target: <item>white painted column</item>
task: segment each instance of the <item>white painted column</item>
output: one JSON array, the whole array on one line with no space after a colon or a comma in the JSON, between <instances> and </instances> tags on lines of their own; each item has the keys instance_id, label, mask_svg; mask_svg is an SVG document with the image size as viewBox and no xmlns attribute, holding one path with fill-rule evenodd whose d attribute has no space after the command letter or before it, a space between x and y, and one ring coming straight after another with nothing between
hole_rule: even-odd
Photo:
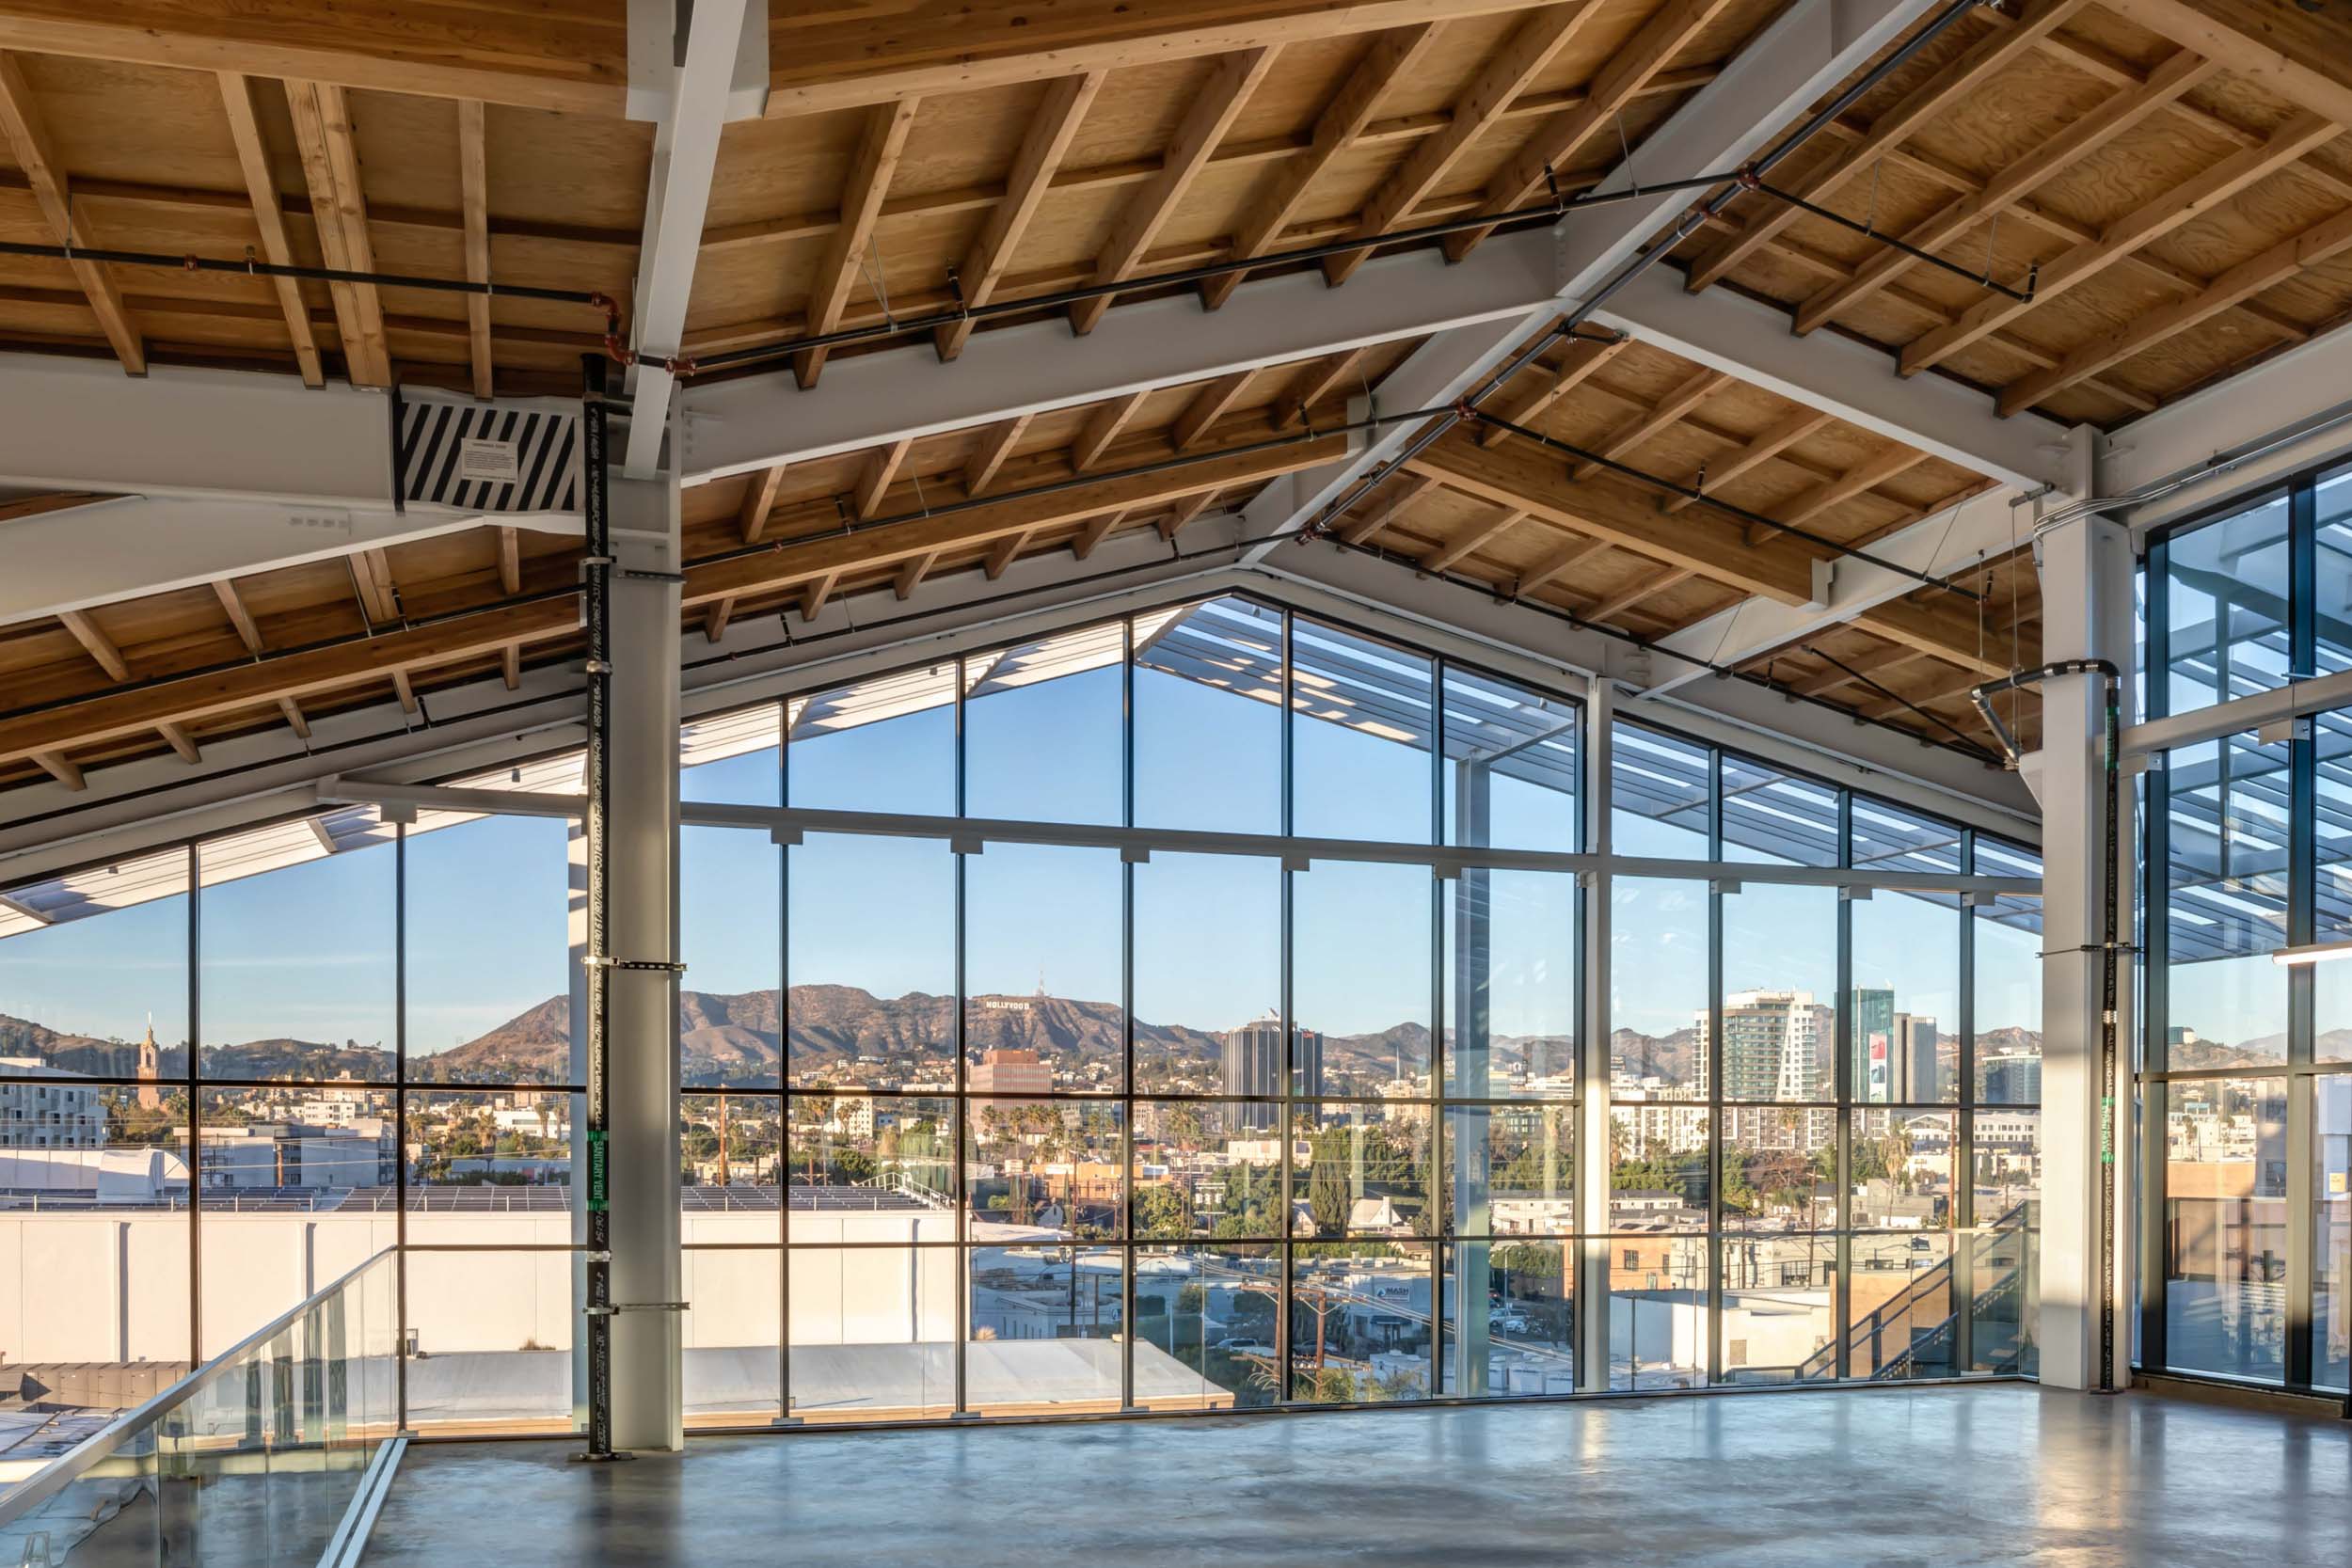
<instances>
[{"instance_id":1,"label":"white painted column","mask_svg":"<svg viewBox=\"0 0 2352 1568\"><path fill-rule=\"evenodd\" d=\"M2040 1377L2046 1386L2096 1388L2101 1326L2102 1160L2112 1158L2117 1209L2106 1243L2114 1259L2114 1387L2127 1386L2132 1319L2136 1310L2130 1083L2132 958L2120 975L2116 1082L2100 1081L2105 853L2102 683L2096 675L2069 675L2044 684L2037 788L2043 809L2044 883ZM2105 657L2122 671L2123 722L2133 720L2133 561L2127 531L2105 518L2086 517L2062 525L2042 539L2036 554L2042 594L2044 658ZM2131 941L2136 837L2126 779L2120 838L2121 941ZM2076 431L2077 484L2087 493L2096 482L2089 431Z\"/></svg>"},{"instance_id":2,"label":"white painted column","mask_svg":"<svg viewBox=\"0 0 2352 1568\"><path fill-rule=\"evenodd\" d=\"M676 582L624 574L675 572L679 556L679 491L674 476L627 481L615 467L610 480L612 531L620 570L613 578L610 855L612 905L607 925L613 957L632 963L675 961L681 589ZM681 1293L676 974L660 969L620 969L612 979L609 1161L613 1301L620 1305L676 1303ZM613 1322L613 1446L635 1451L676 1449L683 1444L680 1314L675 1310L623 1310Z\"/></svg>"},{"instance_id":3,"label":"white painted column","mask_svg":"<svg viewBox=\"0 0 2352 1568\"><path fill-rule=\"evenodd\" d=\"M1581 1146L1577 1158L1575 1197L1581 1243L1576 1290L1576 1372L1581 1392L1605 1392L1610 1386L1609 1230L1612 1185L1609 1094L1611 1080L1611 927L1612 881L1605 858L1600 868L1583 878L1582 977L1579 1126ZM1611 823L1613 690L1607 677L1596 676L1588 685L1581 778L1587 832L1584 850L1605 857L1613 852Z\"/></svg>"}]
</instances>

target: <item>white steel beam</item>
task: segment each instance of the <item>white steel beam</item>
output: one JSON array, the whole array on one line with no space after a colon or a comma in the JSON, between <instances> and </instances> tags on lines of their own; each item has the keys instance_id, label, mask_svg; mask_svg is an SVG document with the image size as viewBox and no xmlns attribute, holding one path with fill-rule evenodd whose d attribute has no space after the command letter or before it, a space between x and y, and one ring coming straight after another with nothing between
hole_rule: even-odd
<instances>
[{"instance_id":1,"label":"white steel beam","mask_svg":"<svg viewBox=\"0 0 2352 1568\"><path fill-rule=\"evenodd\" d=\"M1749 598L1670 635L1654 646L1663 652L1719 666L1737 666L1756 656L1795 643L1920 588L1919 580L1874 562L1842 556L1829 563L1831 581L1827 598L1820 606L1789 606L1760 596ZM1871 557L1939 578L1962 571L1988 559L2014 551L2031 533L2031 521L2015 504L2021 493L2006 485L1959 502L1867 546ZM1654 697L1691 682L1707 672L1694 665L1670 665L1646 689Z\"/></svg>"},{"instance_id":2,"label":"white steel beam","mask_svg":"<svg viewBox=\"0 0 2352 1568\"><path fill-rule=\"evenodd\" d=\"M1797 0L1711 82L1646 139L1638 154L1596 187L1602 192L1675 181L1736 167L1928 10L1931 0ZM1422 345L1382 387L1383 406L1407 408L1441 405L1462 396L1501 366L1548 314L1582 303L1694 198L1688 191L1673 191L1597 210L1558 225L1550 296L1518 320L1494 320ZM1351 460L1270 489L1248 510L1253 531L1269 536L1295 531L1361 478L1390 464L1412 434L1409 424L1385 431ZM1879 373L1891 383L1891 367L1882 355Z\"/></svg>"},{"instance_id":3,"label":"white steel beam","mask_svg":"<svg viewBox=\"0 0 2352 1568\"><path fill-rule=\"evenodd\" d=\"M747 33L747 0L695 0L689 14L681 62L666 71L670 78L657 130L638 266L630 346L642 357L633 372L631 418L625 449L624 471L633 478L650 478L658 469L675 377L661 362L679 354L723 124L741 116L735 89L739 59L747 41L754 43L765 70L766 28ZM644 48L643 39L659 37L660 20L674 14L675 0L630 0L633 72L643 62L660 72L680 56ZM634 79L629 87L632 111L654 96Z\"/></svg>"},{"instance_id":4,"label":"white steel beam","mask_svg":"<svg viewBox=\"0 0 2352 1568\"><path fill-rule=\"evenodd\" d=\"M1890 356L1867 344L1828 332L1792 340L1789 313L1718 288L1692 295L1682 288L1677 274L1656 268L1615 297L1596 320L1683 356L2022 490L2060 484L2066 475L2067 428L2036 414L1999 419L1990 397L1945 376L1897 377Z\"/></svg>"},{"instance_id":5,"label":"white steel beam","mask_svg":"<svg viewBox=\"0 0 2352 1568\"><path fill-rule=\"evenodd\" d=\"M1513 338L1530 311L1552 297L1552 252L1548 235L1528 233L1490 240L1460 265L1449 265L1433 250L1384 258L1366 265L1345 288L1330 289L1312 272L1253 282L1213 313L1190 295L1121 306L1081 340L1057 320L975 333L956 361L940 363L929 345L834 359L818 389L803 390L785 372L688 388L679 399L684 428L681 470L687 484L926 435L1100 401L1110 397L1479 324ZM1417 407L1394 389L1383 389L1382 406Z\"/></svg>"},{"instance_id":6,"label":"white steel beam","mask_svg":"<svg viewBox=\"0 0 2352 1568\"><path fill-rule=\"evenodd\" d=\"M2100 494L2115 497L2200 470L2217 456L2268 448L2123 515L2136 531L2143 531L2212 505L2237 491L2252 489L2352 451L2352 324L2308 341L2189 396L2174 401L2119 428L2105 442L2099 464Z\"/></svg>"},{"instance_id":7,"label":"white steel beam","mask_svg":"<svg viewBox=\"0 0 2352 1568\"><path fill-rule=\"evenodd\" d=\"M493 517L444 508L337 507L203 498L126 496L0 522L0 626L115 601L384 547L485 524L579 536L581 525L577 514L502 514Z\"/></svg>"}]
</instances>

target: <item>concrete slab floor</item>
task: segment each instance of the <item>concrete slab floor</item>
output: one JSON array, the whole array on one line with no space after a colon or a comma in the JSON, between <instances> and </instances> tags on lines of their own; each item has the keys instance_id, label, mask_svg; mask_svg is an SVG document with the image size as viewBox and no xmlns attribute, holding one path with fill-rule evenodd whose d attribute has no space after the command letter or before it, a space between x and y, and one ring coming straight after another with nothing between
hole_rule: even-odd
<instances>
[{"instance_id":1,"label":"concrete slab floor","mask_svg":"<svg viewBox=\"0 0 2352 1568\"><path fill-rule=\"evenodd\" d=\"M1121 1568L1130 1564L1521 1563L1963 1565L2028 1563L2287 1568L2352 1558L2352 1425L2133 1394L2106 1399L2008 1385L1555 1404L691 1440L686 1453L594 1468L565 1463L575 1445L548 1442L413 1447L374 1528L367 1565L496 1562L502 1568L702 1568L737 1563Z\"/></svg>"}]
</instances>

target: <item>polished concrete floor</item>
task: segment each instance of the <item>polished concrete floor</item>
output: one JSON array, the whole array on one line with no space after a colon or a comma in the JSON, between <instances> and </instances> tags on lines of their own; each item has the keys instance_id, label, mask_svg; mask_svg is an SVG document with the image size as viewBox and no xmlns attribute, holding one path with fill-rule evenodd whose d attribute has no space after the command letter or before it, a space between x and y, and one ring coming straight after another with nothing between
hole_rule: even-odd
<instances>
[{"instance_id":1,"label":"polished concrete floor","mask_svg":"<svg viewBox=\"0 0 2352 1568\"><path fill-rule=\"evenodd\" d=\"M1561 1404L694 1440L685 1455L596 1467L566 1465L567 1443L413 1447L373 1533L368 1565L496 1562L502 1568L680 1568L739 1563L1122 1568L1126 1564L1473 1564L1933 1565L2052 1563L2073 1568L2335 1564L2352 1558L2352 1425L2132 1394L2106 1400L2006 1385Z\"/></svg>"}]
</instances>

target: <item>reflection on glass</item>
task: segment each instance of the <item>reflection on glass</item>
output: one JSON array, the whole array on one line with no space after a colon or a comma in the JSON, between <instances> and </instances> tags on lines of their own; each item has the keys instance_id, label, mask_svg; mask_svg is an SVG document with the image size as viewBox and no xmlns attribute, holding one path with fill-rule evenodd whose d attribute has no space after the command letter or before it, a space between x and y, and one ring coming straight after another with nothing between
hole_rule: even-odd
<instances>
[{"instance_id":1,"label":"reflection on glass","mask_svg":"<svg viewBox=\"0 0 2352 1568\"><path fill-rule=\"evenodd\" d=\"M1835 1101L1837 1090L1835 1071L1837 891L1832 888L1750 883L1722 896L1724 984L1720 1067L1723 1098L1727 1101Z\"/></svg>"},{"instance_id":2,"label":"reflection on glass","mask_svg":"<svg viewBox=\"0 0 2352 1568\"><path fill-rule=\"evenodd\" d=\"M1612 728L1612 847L1618 856L1702 859L1708 857L1708 805L1713 773L1708 749L1620 721Z\"/></svg>"},{"instance_id":3,"label":"reflection on glass","mask_svg":"<svg viewBox=\"0 0 2352 1568\"><path fill-rule=\"evenodd\" d=\"M1850 1243L1847 1376L1885 1380L1954 1376L1960 1294L1954 1284L1953 1236L1937 1232L1857 1233Z\"/></svg>"},{"instance_id":4,"label":"reflection on glass","mask_svg":"<svg viewBox=\"0 0 2352 1568\"><path fill-rule=\"evenodd\" d=\"M1696 1229L1632 1229L1608 1238L1610 1297L1610 1387L1617 1390L1692 1388L1706 1386L1708 1376L1709 1250L1703 1221Z\"/></svg>"},{"instance_id":5,"label":"reflection on glass","mask_svg":"<svg viewBox=\"0 0 2352 1568\"><path fill-rule=\"evenodd\" d=\"M1115 1411L1120 1407L1122 1385L1124 1269L1120 1249L1009 1238L1001 1243L975 1245L969 1252L966 1386L969 1408L980 1415L1065 1414Z\"/></svg>"},{"instance_id":6,"label":"reflection on glass","mask_svg":"<svg viewBox=\"0 0 2352 1568\"><path fill-rule=\"evenodd\" d=\"M1836 789L1727 752L1723 759L1723 832L1724 860L1756 863L1830 866L1839 863L1839 799Z\"/></svg>"},{"instance_id":7,"label":"reflection on glass","mask_svg":"<svg viewBox=\"0 0 2352 1568\"><path fill-rule=\"evenodd\" d=\"M2285 1326L2287 1146L2286 1084L2280 1079L2174 1080L2164 1085L2166 1358L2170 1367L2274 1382L2283 1376Z\"/></svg>"},{"instance_id":8,"label":"reflection on glass","mask_svg":"<svg viewBox=\"0 0 2352 1568\"><path fill-rule=\"evenodd\" d=\"M1121 996L1122 876L1118 853L1110 849L999 844L964 863L966 1087L974 1095L1023 1092L1118 1093L1123 1088L1125 1043Z\"/></svg>"},{"instance_id":9,"label":"reflection on glass","mask_svg":"<svg viewBox=\"0 0 2352 1568\"><path fill-rule=\"evenodd\" d=\"M1303 617L1293 617L1293 832L1302 836L1429 843L1433 830L1430 755L1433 713L1432 663L1426 657Z\"/></svg>"},{"instance_id":10,"label":"reflection on glass","mask_svg":"<svg viewBox=\"0 0 2352 1568\"><path fill-rule=\"evenodd\" d=\"M1579 708L1572 702L1492 676L1449 667L1445 675L1444 833L1446 843L1565 852L1579 849Z\"/></svg>"},{"instance_id":11,"label":"reflection on glass","mask_svg":"<svg viewBox=\"0 0 2352 1568\"><path fill-rule=\"evenodd\" d=\"M2284 684L2288 671L2287 625L2289 505L2280 493L2167 541L2169 613L2167 630L2169 664L2166 712L2179 714Z\"/></svg>"},{"instance_id":12,"label":"reflection on glass","mask_svg":"<svg viewBox=\"0 0 2352 1568\"><path fill-rule=\"evenodd\" d=\"M794 1247L788 1259L787 1333L787 1417L808 1423L942 1419L955 1413L960 1254L952 1245L932 1247L870 1245L851 1247Z\"/></svg>"},{"instance_id":13,"label":"reflection on glass","mask_svg":"<svg viewBox=\"0 0 2352 1568\"><path fill-rule=\"evenodd\" d=\"M1278 1237L1282 1233L1280 1105L1226 1101L1137 1101L1130 1222L1138 1242ZM1312 1145L1301 1140L1293 1152L1295 1162L1310 1160Z\"/></svg>"},{"instance_id":14,"label":"reflection on glass","mask_svg":"<svg viewBox=\"0 0 2352 1568\"><path fill-rule=\"evenodd\" d=\"M1198 854L1154 854L1150 863L1133 867L1135 1068L1137 1092L1279 1096L1282 1091L1281 992L1281 872L1273 860ZM1268 1128L1279 1122L1279 1112L1268 1111Z\"/></svg>"},{"instance_id":15,"label":"reflection on glass","mask_svg":"<svg viewBox=\"0 0 2352 1568\"><path fill-rule=\"evenodd\" d=\"M1724 1360L1726 1380L1735 1383L1793 1382L1837 1376L1835 1317L1837 1207L1835 1109L1746 1106L1725 1109L1723 1158L1724 1231L1721 1243Z\"/></svg>"},{"instance_id":16,"label":"reflection on glass","mask_svg":"<svg viewBox=\"0 0 2352 1568\"><path fill-rule=\"evenodd\" d=\"M2033 1373L2037 1368L2038 1253L2040 1216L2041 1116L2037 1110L1979 1111L1974 1120L1974 1231L1963 1242L1958 1256L1962 1292L1970 1305L1970 1371Z\"/></svg>"},{"instance_id":17,"label":"reflection on glass","mask_svg":"<svg viewBox=\"0 0 2352 1568\"><path fill-rule=\"evenodd\" d=\"M1708 1094L1708 911L1706 883L1618 877L1612 881L1611 969L1611 1091L1613 1099L1703 1100Z\"/></svg>"},{"instance_id":18,"label":"reflection on glass","mask_svg":"<svg viewBox=\"0 0 2352 1568\"><path fill-rule=\"evenodd\" d=\"M1430 1235L1431 1132L1427 1106L1401 1102L1302 1104L1294 1108L1293 1136L1306 1150L1292 1162L1292 1207L1298 1232L1330 1238L1348 1236L1406 1237Z\"/></svg>"},{"instance_id":19,"label":"reflection on glass","mask_svg":"<svg viewBox=\"0 0 2352 1568\"><path fill-rule=\"evenodd\" d=\"M1453 1242L1443 1247L1444 1349L1440 1393L1475 1398L1520 1398L1575 1393L1575 1243L1566 1241L1499 1240Z\"/></svg>"},{"instance_id":20,"label":"reflection on glass","mask_svg":"<svg viewBox=\"0 0 2352 1568\"><path fill-rule=\"evenodd\" d=\"M2241 735L2174 750L2169 756L2169 1001L2164 1066L2177 1069L2284 1062L2287 978L2265 956L2286 942L2288 746Z\"/></svg>"},{"instance_id":21,"label":"reflection on glass","mask_svg":"<svg viewBox=\"0 0 2352 1568\"><path fill-rule=\"evenodd\" d=\"M1430 1091L1431 927L1434 880L1425 867L1318 860L1310 871L1291 873L1295 1024L1292 1062L1295 1090L1301 1098L1348 1094L1427 1097Z\"/></svg>"},{"instance_id":22,"label":"reflection on glass","mask_svg":"<svg viewBox=\"0 0 2352 1568\"><path fill-rule=\"evenodd\" d=\"M1958 1117L1955 1111L1869 1108L1851 1111L1851 1171L1854 1225L1859 1228L1919 1231L1942 1230L1953 1223L1952 1170Z\"/></svg>"},{"instance_id":23,"label":"reflection on glass","mask_svg":"<svg viewBox=\"0 0 2352 1568\"><path fill-rule=\"evenodd\" d=\"M1447 1107L1449 1233L1466 1236L1565 1236L1575 1232L1573 1156L1576 1111L1566 1104L1503 1103L1489 1105L1454 1105Z\"/></svg>"},{"instance_id":24,"label":"reflection on glass","mask_svg":"<svg viewBox=\"0 0 2352 1568\"><path fill-rule=\"evenodd\" d=\"M187 1073L188 855L172 850L8 889L0 901L0 1055L94 1077L184 1079Z\"/></svg>"},{"instance_id":25,"label":"reflection on glass","mask_svg":"<svg viewBox=\"0 0 2352 1568\"><path fill-rule=\"evenodd\" d=\"M489 1431L560 1433L574 1430L573 1342L578 1311L573 1290L574 1259L563 1251L411 1251L406 1258L407 1420L414 1431L459 1433Z\"/></svg>"},{"instance_id":26,"label":"reflection on glass","mask_svg":"<svg viewBox=\"0 0 2352 1568\"><path fill-rule=\"evenodd\" d=\"M1123 818L1123 624L1112 621L964 659L965 813L976 817L1117 824Z\"/></svg>"},{"instance_id":27,"label":"reflection on glass","mask_svg":"<svg viewBox=\"0 0 2352 1568\"><path fill-rule=\"evenodd\" d=\"M781 976L783 960L781 880L784 850L756 831L689 826L680 829L679 916L680 954L688 967L678 985L681 1081L689 1086L767 1087L778 1085L785 1071Z\"/></svg>"},{"instance_id":28,"label":"reflection on glass","mask_svg":"<svg viewBox=\"0 0 2352 1568\"><path fill-rule=\"evenodd\" d=\"M410 835L405 844L406 1045L411 1081L490 1084L563 1084L572 1081L569 997L573 966L567 923L571 881L566 851L575 831L566 821L533 817L489 817ZM206 894L208 940L218 895ZM772 907L775 885L769 883L763 897ZM204 999L208 1019L213 1006L209 982Z\"/></svg>"},{"instance_id":29,"label":"reflection on glass","mask_svg":"<svg viewBox=\"0 0 2352 1568\"><path fill-rule=\"evenodd\" d=\"M1280 1253L1273 1245L1216 1243L1139 1247L1135 1259L1134 1394L1137 1406L1156 1410L1225 1410L1274 1404L1280 1395L1277 1342L1281 1288Z\"/></svg>"},{"instance_id":30,"label":"reflection on glass","mask_svg":"<svg viewBox=\"0 0 2352 1568\"><path fill-rule=\"evenodd\" d=\"M1854 905L1851 945L1854 990L1850 1001L1853 1099L1858 1103L1883 1104L1951 1102L1959 1098L1959 918L1956 899L1880 890L1873 899Z\"/></svg>"},{"instance_id":31,"label":"reflection on glass","mask_svg":"<svg viewBox=\"0 0 2352 1568\"><path fill-rule=\"evenodd\" d=\"M1359 1240L1303 1243L1293 1249L1290 1366L1291 1398L1303 1402L1328 1404L1384 1402L1428 1398L1432 1387L1432 1259L1428 1243Z\"/></svg>"},{"instance_id":32,"label":"reflection on glass","mask_svg":"<svg viewBox=\"0 0 2352 1568\"><path fill-rule=\"evenodd\" d=\"M786 1100L784 1173L787 1235L795 1244L911 1243L955 1240L955 1103L946 1097L913 1097L821 1090L798 1092Z\"/></svg>"},{"instance_id":33,"label":"reflection on glass","mask_svg":"<svg viewBox=\"0 0 2352 1568\"><path fill-rule=\"evenodd\" d=\"M2314 1107L2313 1164L2313 1383L2328 1386L2345 1388L2352 1367L2352 1076L2329 1075L2313 1079Z\"/></svg>"},{"instance_id":34,"label":"reflection on glass","mask_svg":"<svg viewBox=\"0 0 2352 1568\"><path fill-rule=\"evenodd\" d=\"M680 1315L683 1403L687 1429L766 1424L783 1414L780 1403L785 1253L781 1247L738 1248L694 1244L695 1216L687 1220L689 1238L681 1253L681 1288L689 1308ZM765 1216L768 1241L774 1240L774 1213Z\"/></svg>"},{"instance_id":35,"label":"reflection on glass","mask_svg":"<svg viewBox=\"0 0 2352 1568\"><path fill-rule=\"evenodd\" d=\"M788 1082L803 1086L849 1090L954 1085L955 859L942 841L810 833L788 852Z\"/></svg>"},{"instance_id":36,"label":"reflection on glass","mask_svg":"<svg viewBox=\"0 0 2352 1568\"><path fill-rule=\"evenodd\" d=\"M1471 869L1440 883L1446 949L1447 1014L1444 1048L1446 1094L1460 1098L1565 1098L1574 1095L1579 1037L1577 968L1578 891L1573 875L1559 873Z\"/></svg>"},{"instance_id":37,"label":"reflection on glass","mask_svg":"<svg viewBox=\"0 0 2352 1568\"><path fill-rule=\"evenodd\" d=\"M1976 1101L1984 1105L2037 1104L2041 1100L2042 1019L2041 899L2006 899L2016 908L1996 907L1974 911L1974 974L1973 1045Z\"/></svg>"},{"instance_id":38,"label":"reflection on glass","mask_svg":"<svg viewBox=\"0 0 2352 1568\"><path fill-rule=\"evenodd\" d=\"M948 660L787 702L787 800L795 807L939 816L955 814L957 663Z\"/></svg>"},{"instance_id":39,"label":"reflection on glass","mask_svg":"<svg viewBox=\"0 0 2352 1568\"><path fill-rule=\"evenodd\" d=\"M1857 794L1852 797L1851 866L1859 871L1943 872L1962 870L1962 836L1959 829L1950 823L1904 809L1878 798Z\"/></svg>"},{"instance_id":40,"label":"reflection on glass","mask_svg":"<svg viewBox=\"0 0 2352 1568\"><path fill-rule=\"evenodd\" d=\"M1233 597L1138 616L1134 629L1134 780L1136 825L1144 827L1260 833L1280 832L1281 617L1279 612Z\"/></svg>"}]
</instances>

